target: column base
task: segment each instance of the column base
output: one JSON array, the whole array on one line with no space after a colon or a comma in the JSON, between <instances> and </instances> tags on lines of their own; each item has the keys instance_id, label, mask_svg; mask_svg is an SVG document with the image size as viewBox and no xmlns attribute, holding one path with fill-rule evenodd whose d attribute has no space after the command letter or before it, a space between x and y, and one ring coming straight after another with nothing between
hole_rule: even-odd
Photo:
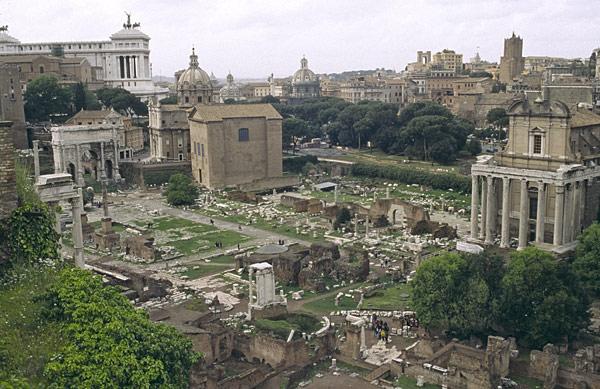
<instances>
[{"instance_id":1,"label":"column base","mask_svg":"<svg viewBox=\"0 0 600 389\"><path fill-rule=\"evenodd\" d=\"M527 248L529 246L518 246L517 249L517 251L521 251Z\"/></svg>"}]
</instances>

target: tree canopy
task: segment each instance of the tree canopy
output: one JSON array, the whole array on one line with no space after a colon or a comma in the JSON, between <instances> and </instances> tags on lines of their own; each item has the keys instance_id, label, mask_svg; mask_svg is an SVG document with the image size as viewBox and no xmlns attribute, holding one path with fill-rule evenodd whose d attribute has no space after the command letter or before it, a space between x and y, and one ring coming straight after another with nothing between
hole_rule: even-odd
<instances>
[{"instance_id":1,"label":"tree canopy","mask_svg":"<svg viewBox=\"0 0 600 389\"><path fill-rule=\"evenodd\" d=\"M147 106L136 96L124 88L102 88L96 91L97 98L106 106L110 107L126 115L130 115L134 114L140 116L146 116L148 112Z\"/></svg>"},{"instance_id":2,"label":"tree canopy","mask_svg":"<svg viewBox=\"0 0 600 389\"><path fill-rule=\"evenodd\" d=\"M509 123L509 118L505 109L503 108L494 108L487 112L486 118L487 122L491 125L502 128L503 127L507 127Z\"/></svg>"},{"instance_id":3,"label":"tree canopy","mask_svg":"<svg viewBox=\"0 0 600 389\"><path fill-rule=\"evenodd\" d=\"M387 153L404 153L412 158L431 160L442 163L452 163L465 145L467 136L474 131L472 125L456 118L447 108L432 102L419 102L411 104L402 110L398 116L398 105L369 101L362 101L356 104L352 104L340 99L325 98L308 101L297 105L275 105L284 117L283 131L287 143L294 136L328 137L333 144L361 148L369 143Z\"/></svg>"},{"instance_id":4,"label":"tree canopy","mask_svg":"<svg viewBox=\"0 0 600 389\"><path fill-rule=\"evenodd\" d=\"M577 246L575 258L572 265L575 273L580 277L582 284L591 297L600 297L600 224L595 223L584 230L583 234L579 237L579 242Z\"/></svg>"},{"instance_id":5,"label":"tree canopy","mask_svg":"<svg viewBox=\"0 0 600 389\"><path fill-rule=\"evenodd\" d=\"M198 195L198 189L189 176L181 173L178 173L171 176L165 194L167 198L167 202L171 205L177 206L184 205L193 205Z\"/></svg>"},{"instance_id":6,"label":"tree canopy","mask_svg":"<svg viewBox=\"0 0 600 389\"><path fill-rule=\"evenodd\" d=\"M72 93L70 89L59 85L58 81L55 76L45 75L37 78L29 82L24 95L25 105L25 115L28 121L46 121L50 120L60 122L64 121L68 115L72 112L71 99L72 101Z\"/></svg>"},{"instance_id":7,"label":"tree canopy","mask_svg":"<svg viewBox=\"0 0 600 389\"><path fill-rule=\"evenodd\" d=\"M420 265L412 282L414 306L420 321L427 329L445 331L450 335L464 337L500 332L504 336L515 336L520 343L530 347L539 348L550 342L562 342L577 335L588 324L588 298L582 290L579 280L567 263L557 262L554 256L531 246L523 251L513 253L506 267L501 258L485 253L478 255L443 254L427 260Z\"/></svg>"}]
</instances>

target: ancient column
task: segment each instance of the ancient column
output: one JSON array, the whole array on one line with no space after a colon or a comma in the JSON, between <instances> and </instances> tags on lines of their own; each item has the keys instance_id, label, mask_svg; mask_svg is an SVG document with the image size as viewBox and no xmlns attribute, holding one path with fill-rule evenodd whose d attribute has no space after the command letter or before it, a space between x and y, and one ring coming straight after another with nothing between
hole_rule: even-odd
<instances>
[{"instance_id":1,"label":"ancient column","mask_svg":"<svg viewBox=\"0 0 600 389\"><path fill-rule=\"evenodd\" d=\"M390 199L390 190L388 186L386 189L386 199Z\"/></svg>"},{"instance_id":2,"label":"ancient column","mask_svg":"<svg viewBox=\"0 0 600 389\"><path fill-rule=\"evenodd\" d=\"M520 205L519 234L518 249L524 249L527 245L528 241L529 227L529 215L528 192L527 181L524 179L521 180Z\"/></svg>"},{"instance_id":3,"label":"ancient column","mask_svg":"<svg viewBox=\"0 0 600 389\"><path fill-rule=\"evenodd\" d=\"M85 184L83 176L84 175L84 171L83 166L81 160L81 151L80 146L78 143L75 147L76 151L75 175L76 179L75 180L76 184L80 187L83 187Z\"/></svg>"},{"instance_id":4,"label":"ancient column","mask_svg":"<svg viewBox=\"0 0 600 389\"><path fill-rule=\"evenodd\" d=\"M81 216L83 199L82 194L82 189L78 187L77 191L79 196L71 199L73 225L73 229L72 233L73 237L74 257L75 264L77 267L84 268L83 247L83 242L82 225Z\"/></svg>"},{"instance_id":5,"label":"ancient column","mask_svg":"<svg viewBox=\"0 0 600 389\"><path fill-rule=\"evenodd\" d=\"M581 230L581 197L583 182L577 182L574 184L573 207L573 226L570 237L571 241L576 240Z\"/></svg>"},{"instance_id":6,"label":"ancient column","mask_svg":"<svg viewBox=\"0 0 600 389\"><path fill-rule=\"evenodd\" d=\"M252 281L253 268L249 266L248 269L249 292L248 297L248 320L251 320L251 314L252 310L251 309L253 292Z\"/></svg>"},{"instance_id":7,"label":"ancient column","mask_svg":"<svg viewBox=\"0 0 600 389\"><path fill-rule=\"evenodd\" d=\"M487 177L482 176L481 185L481 228L479 232L479 236L482 241L485 237L487 208Z\"/></svg>"},{"instance_id":8,"label":"ancient column","mask_svg":"<svg viewBox=\"0 0 600 389\"><path fill-rule=\"evenodd\" d=\"M570 182L565 188L564 214L563 219L563 244L571 243L571 238L573 226L573 202L574 184Z\"/></svg>"},{"instance_id":9,"label":"ancient column","mask_svg":"<svg viewBox=\"0 0 600 389\"><path fill-rule=\"evenodd\" d=\"M36 182L40 174L39 153L39 140L33 140L33 144L34 164L34 174L35 180Z\"/></svg>"},{"instance_id":10,"label":"ancient column","mask_svg":"<svg viewBox=\"0 0 600 389\"><path fill-rule=\"evenodd\" d=\"M365 229L366 227L365 237L368 237L369 231L369 217L367 216L365 220Z\"/></svg>"},{"instance_id":11,"label":"ancient column","mask_svg":"<svg viewBox=\"0 0 600 389\"><path fill-rule=\"evenodd\" d=\"M64 146L62 145L60 145L60 150L61 168L61 172L63 173L67 173L67 166L65 156Z\"/></svg>"},{"instance_id":12,"label":"ancient column","mask_svg":"<svg viewBox=\"0 0 600 389\"><path fill-rule=\"evenodd\" d=\"M104 146L104 142L100 142L100 148L101 152L100 159L100 179L103 180L106 178L105 169L105 165ZM97 177L96 177L97 179L99 178Z\"/></svg>"},{"instance_id":13,"label":"ancient column","mask_svg":"<svg viewBox=\"0 0 600 389\"><path fill-rule=\"evenodd\" d=\"M338 185L336 184L334 188L334 203L337 204L338 202Z\"/></svg>"},{"instance_id":14,"label":"ancient column","mask_svg":"<svg viewBox=\"0 0 600 389\"><path fill-rule=\"evenodd\" d=\"M564 193L565 187L561 185L555 184L556 197L555 198L554 228L553 233L553 243L555 246L559 246L563 244L563 225L564 197Z\"/></svg>"},{"instance_id":15,"label":"ancient column","mask_svg":"<svg viewBox=\"0 0 600 389\"><path fill-rule=\"evenodd\" d=\"M478 176L472 174L472 188L471 211L471 239L478 239L478 221L479 193L478 180Z\"/></svg>"},{"instance_id":16,"label":"ancient column","mask_svg":"<svg viewBox=\"0 0 600 389\"><path fill-rule=\"evenodd\" d=\"M511 197L510 188L510 177L503 177L502 204L501 234L501 240L500 247L504 248L508 248L510 243L510 195Z\"/></svg>"},{"instance_id":17,"label":"ancient column","mask_svg":"<svg viewBox=\"0 0 600 389\"><path fill-rule=\"evenodd\" d=\"M494 191L494 185L493 187L494 179L492 176L487 176L487 190L486 203L487 207L486 217L485 240L485 244L493 244L494 239L493 236L493 231L495 226L496 220L496 215Z\"/></svg>"},{"instance_id":18,"label":"ancient column","mask_svg":"<svg viewBox=\"0 0 600 389\"><path fill-rule=\"evenodd\" d=\"M114 135L115 139L113 140L114 150L113 176L114 180L118 181L121 179L119 171L119 164L118 166L119 157L117 137L118 135L116 129L114 131Z\"/></svg>"},{"instance_id":19,"label":"ancient column","mask_svg":"<svg viewBox=\"0 0 600 389\"><path fill-rule=\"evenodd\" d=\"M539 182L538 191L537 207L536 220L536 243L544 243L545 225L546 196L545 185L543 182Z\"/></svg>"}]
</instances>

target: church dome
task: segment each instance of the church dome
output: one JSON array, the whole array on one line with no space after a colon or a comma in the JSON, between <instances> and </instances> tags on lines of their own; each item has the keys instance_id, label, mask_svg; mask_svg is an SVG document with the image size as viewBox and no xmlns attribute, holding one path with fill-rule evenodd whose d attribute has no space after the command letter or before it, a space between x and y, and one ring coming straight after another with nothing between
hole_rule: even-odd
<instances>
[{"instance_id":1,"label":"church dome","mask_svg":"<svg viewBox=\"0 0 600 389\"><path fill-rule=\"evenodd\" d=\"M295 72L292 79L292 83L297 84L295 83L316 82L318 79L314 72L308 68L308 61L304 56L301 60L301 68Z\"/></svg>"},{"instance_id":2,"label":"church dome","mask_svg":"<svg viewBox=\"0 0 600 389\"><path fill-rule=\"evenodd\" d=\"M190 57L190 64L189 68L184 71L179 77L177 84L177 89L186 89L192 87L212 87L210 78L208 74L204 70L199 67L198 62L198 58L193 48Z\"/></svg>"},{"instance_id":3,"label":"church dome","mask_svg":"<svg viewBox=\"0 0 600 389\"><path fill-rule=\"evenodd\" d=\"M234 79L231 73L229 73L226 79L227 81L225 86L220 89L220 95L222 100L230 99L239 100L241 96L241 91L238 85L234 83Z\"/></svg>"}]
</instances>

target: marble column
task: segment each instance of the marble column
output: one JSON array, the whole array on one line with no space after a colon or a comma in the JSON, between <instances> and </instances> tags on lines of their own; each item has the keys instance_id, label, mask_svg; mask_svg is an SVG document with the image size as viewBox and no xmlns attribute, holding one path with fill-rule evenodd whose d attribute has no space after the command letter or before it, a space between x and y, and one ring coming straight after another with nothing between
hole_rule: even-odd
<instances>
[{"instance_id":1,"label":"marble column","mask_svg":"<svg viewBox=\"0 0 600 389\"><path fill-rule=\"evenodd\" d=\"M478 223L479 193L478 176L472 174L472 188L471 211L471 239L478 239Z\"/></svg>"},{"instance_id":2,"label":"marble column","mask_svg":"<svg viewBox=\"0 0 600 389\"><path fill-rule=\"evenodd\" d=\"M114 135L115 139L113 142L114 147L114 151L113 172L113 179L117 181L121 179L119 171L119 163L118 165L119 158L118 143L116 140L118 135L116 129L114 131Z\"/></svg>"},{"instance_id":3,"label":"marble column","mask_svg":"<svg viewBox=\"0 0 600 389\"><path fill-rule=\"evenodd\" d=\"M62 145L59 146L60 154L60 159L61 173L67 173L67 166L65 157L64 146Z\"/></svg>"},{"instance_id":4,"label":"marble column","mask_svg":"<svg viewBox=\"0 0 600 389\"><path fill-rule=\"evenodd\" d=\"M485 240L485 244L493 244L494 239L493 235L494 229L496 222L496 213L497 215L495 204L494 177L490 176L487 176L487 187L486 202L487 208L486 217Z\"/></svg>"},{"instance_id":5,"label":"marble column","mask_svg":"<svg viewBox=\"0 0 600 389\"><path fill-rule=\"evenodd\" d=\"M251 312L252 298L253 292L252 281L253 269L250 267L248 267L248 280L249 284L248 303L248 319L251 320Z\"/></svg>"},{"instance_id":6,"label":"marble column","mask_svg":"<svg viewBox=\"0 0 600 389\"><path fill-rule=\"evenodd\" d=\"M75 178L76 183L79 187L83 187L85 185L84 178L84 171L83 166L81 160L81 149L79 144L75 145L76 151L76 162L75 167L76 173L75 171L76 180Z\"/></svg>"},{"instance_id":7,"label":"marble column","mask_svg":"<svg viewBox=\"0 0 600 389\"><path fill-rule=\"evenodd\" d=\"M83 243L82 224L81 215L83 206L82 189L78 187L77 191L78 193L78 197L71 199L73 225L73 229L72 233L73 237L74 257L75 264L77 267L84 268L83 247Z\"/></svg>"},{"instance_id":8,"label":"marble column","mask_svg":"<svg viewBox=\"0 0 600 389\"><path fill-rule=\"evenodd\" d=\"M104 142L100 142L100 148L101 152L100 159L100 180L104 180L106 178L105 169L105 165L104 146ZM98 177L95 178L98 179Z\"/></svg>"},{"instance_id":9,"label":"marble column","mask_svg":"<svg viewBox=\"0 0 600 389\"><path fill-rule=\"evenodd\" d=\"M33 144L34 164L34 173L35 181L37 181L37 179L40 175L39 151L39 140L33 140Z\"/></svg>"},{"instance_id":10,"label":"marble column","mask_svg":"<svg viewBox=\"0 0 600 389\"><path fill-rule=\"evenodd\" d=\"M572 219L572 228L570 234L570 241L576 240L578 236L580 231L580 221L581 213L580 215L581 188L584 182L575 182L573 185L573 196Z\"/></svg>"},{"instance_id":11,"label":"marble column","mask_svg":"<svg viewBox=\"0 0 600 389\"><path fill-rule=\"evenodd\" d=\"M482 241L485 237L487 208L487 179L485 176L481 176L481 228L479 232L479 236Z\"/></svg>"},{"instance_id":12,"label":"marble column","mask_svg":"<svg viewBox=\"0 0 600 389\"><path fill-rule=\"evenodd\" d=\"M563 223L564 213L563 215L564 207L564 192L565 188L564 186L555 184L555 190L556 194L555 201L554 224L553 237L553 243L555 246L559 246L563 244Z\"/></svg>"},{"instance_id":13,"label":"marble column","mask_svg":"<svg viewBox=\"0 0 600 389\"><path fill-rule=\"evenodd\" d=\"M527 245L528 241L529 227L529 204L527 180L523 179L521 180L520 199L519 239L518 245L518 249L524 249Z\"/></svg>"},{"instance_id":14,"label":"marble column","mask_svg":"<svg viewBox=\"0 0 600 389\"><path fill-rule=\"evenodd\" d=\"M536 243L544 243L545 225L546 196L545 185L543 182L539 182L538 191L537 207L536 220Z\"/></svg>"},{"instance_id":15,"label":"marble column","mask_svg":"<svg viewBox=\"0 0 600 389\"><path fill-rule=\"evenodd\" d=\"M511 195L510 188L510 177L503 177L502 204L501 234L501 240L500 247L504 248L508 248L510 243L510 199Z\"/></svg>"},{"instance_id":16,"label":"marble column","mask_svg":"<svg viewBox=\"0 0 600 389\"><path fill-rule=\"evenodd\" d=\"M565 188L564 214L563 219L563 244L571 243L572 239L571 238L573 226L573 202L574 184L570 182Z\"/></svg>"}]
</instances>

